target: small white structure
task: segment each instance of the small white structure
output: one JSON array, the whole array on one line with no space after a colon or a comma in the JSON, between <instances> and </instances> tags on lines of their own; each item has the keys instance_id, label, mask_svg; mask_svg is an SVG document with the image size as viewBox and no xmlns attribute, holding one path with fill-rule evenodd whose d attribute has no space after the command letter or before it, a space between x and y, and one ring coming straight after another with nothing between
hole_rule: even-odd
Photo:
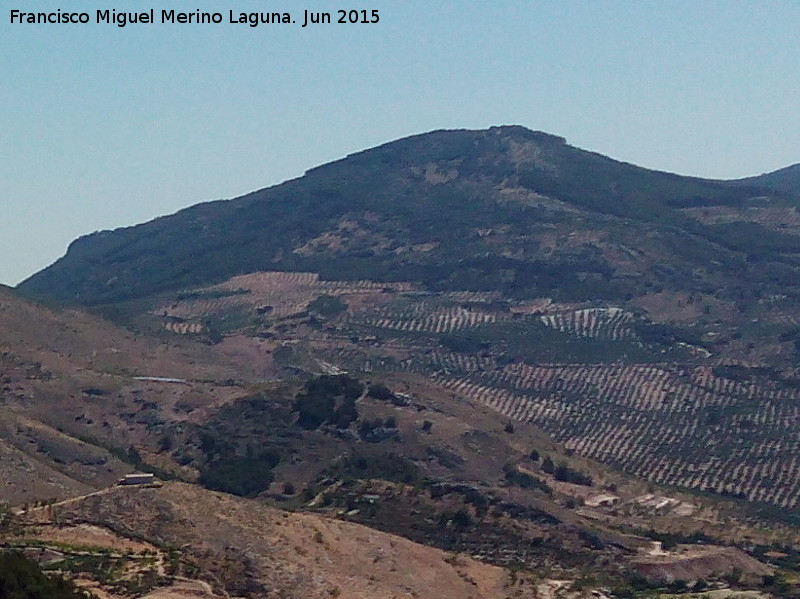
<instances>
[{"instance_id":1,"label":"small white structure","mask_svg":"<svg viewBox=\"0 0 800 599\"><path fill-rule=\"evenodd\" d=\"M584 503L586 506L593 507L601 507L599 506L608 507L618 505L621 501L620 497L609 494L601 494L586 499Z\"/></svg>"},{"instance_id":2,"label":"small white structure","mask_svg":"<svg viewBox=\"0 0 800 599\"><path fill-rule=\"evenodd\" d=\"M139 485L152 484L156 482L154 474L150 473L137 473L126 475L118 481L118 485Z\"/></svg>"}]
</instances>

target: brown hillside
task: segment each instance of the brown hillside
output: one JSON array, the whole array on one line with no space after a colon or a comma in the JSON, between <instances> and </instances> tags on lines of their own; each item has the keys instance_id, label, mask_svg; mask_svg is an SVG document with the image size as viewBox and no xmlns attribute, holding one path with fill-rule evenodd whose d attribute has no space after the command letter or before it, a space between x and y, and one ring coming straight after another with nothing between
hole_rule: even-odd
<instances>
[{"instance_id":1,"label":"brown hillside","mask_svg":"<svg viewBox=\"0 0 800 599\"><path fill-rule=\"evenodd\" d=\"M123 536L139 538L159 546L185 546L186 557L199 565L216 588L238 596L259 597L269 596L320 599L338 596L360 599L403 597L440 597L444 599L485 599L509 596L526 588L512 584L506 571L462 556L458 557L362 526L309 514L288 513L227 495L200 490L191 485L171 483L159 489L120 488L53 508L60 525L87 522L105 527Z\"/></svg>"}]
</instances>

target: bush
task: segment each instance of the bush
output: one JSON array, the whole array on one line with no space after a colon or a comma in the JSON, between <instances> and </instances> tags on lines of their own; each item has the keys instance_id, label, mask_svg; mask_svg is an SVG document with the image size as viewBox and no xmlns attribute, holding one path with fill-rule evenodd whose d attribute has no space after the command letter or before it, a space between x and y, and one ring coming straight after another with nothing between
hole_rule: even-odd
<instances>
[{"instance_id":1,"label":"bush","mask_svg":"<svg viewBox=\"0 0 800 599\"><path fill-rule=\"evenodd\" d=\"M470 526L473 522L471 515L467 511L463 509L459 509L454 513L452 517L452 521L455 526L463 528Z\"/></svg>"},{"instance_id":2,"label":"bush","mask_svg":"<svg viewBox=\"0 0 800 599\"><path fill-rule=\"evenodd\" d=\"M171 436L166 434L160 438L158 448L160 453L166 452L171 450L174 446L174 442Z\"/></svg>"},{"instance_id":3,"label":"bush","mask_svg":"<svg viewBox=\"0 0 800 599\"><path fill-rule=\"evenodd\" d=\"M440 337L440 342L442 346L451 351L462 353L477 353L486 350L490 348L490 344L484 340L471 336L455 334L445 334Z\"/></svg>"},{"instance_id":4,"label":"bush","mask_svg":"<svg viewBox=\"0 0 800 599\"><path fill-rule=\"evenodd\" d=\"M362 439L368 437L369 435L374 429L382 427L383 423L381 419L377 419L373 421L366 419L359 423L358 431L359 435Z\"/></svg>"}]
</instances>

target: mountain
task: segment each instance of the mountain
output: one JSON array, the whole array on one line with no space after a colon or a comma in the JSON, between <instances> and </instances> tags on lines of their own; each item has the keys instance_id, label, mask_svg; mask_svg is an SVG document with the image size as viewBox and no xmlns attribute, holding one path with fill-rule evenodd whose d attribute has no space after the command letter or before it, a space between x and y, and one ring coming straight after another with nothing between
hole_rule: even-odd
<instances>
[{"instance_id":1,"label":"mountain","mask_svg":"<svg viewBox=\"0 0 800 599\"><path fill-rule=\"evenodd\" d=\"M759 187L789 194L800 195L800 164L796 164L791 166L768 173L757 176L741 179L736 181L737 184Z\"/></svg>"},{"instance_id":2,"label":"mountain","mask_svg":"<svg viewBox=\"0 0 800 599\"><path fill-rule=\"evenodd\" d=\"M142 225L77 239L63 259L24 282L18 292L57 303L82 304L131 328L165 340L190 339L222 348L248 347L265 374L284 376L349 372L369 377L372 372L413 373L452 393L492 407L513 420L533 421L570 448L648 480L792 508L800 499L800 476L776 477L767 464L800 450L800 437L784 424L794 418L800 383L800 219L797 196L761 187L690 178L644 169L569 146L563 138L518 127L498 127L483 131L438 131L393 142L309 171L304 177L233 200L198 205Z\"/></svg>"},{"instance_id":3,"label":"mountain","mask_svg":"<svg viewBox=\"0 0 800 599\"><path fill-rule=\"evenodd\" d=\"M311 170L304 177L236 199L203 204L139 226L91 235L74 242L65 257L13 290L0 289L0 502L0 542L34 556L47 569L68 573L107 597L420 596L656 597L708 589L720 599L745 591L758 598L799 597L800 438L800 220L797 196L755 184L709 181L646 170L566 145L564 139L516 126L481 131L441 131L408 138ZM160 481L152 487L114 486L120 475L135 471L153 472Z\"/></svg>"},{"instance_id":4,"label":"mountain","mask_svg":"<svg viewBox=\"0 0 800 599\"><path fill-rule=\"evenodd\" d=\"M564 299L615 298L664 287L694 290L725 287L745 270L757 289L796 288L794 262L800 254L800 239L770 222L748 217L748 208L768 206L791 211L799 200L794 197L763 198L763 191L647 170L569 146L562 138L517 127L500 127L482 131L439 131L396 141L308 171L303 177L232 200L204 203L138 226L97 233L75 240L64 257L19 285L20 291L31 297L68 304L99 305L146 297L161 292L219 282L235 275L268 270L319 272L323 277L417 282L434 290L499 290L516 297L556 294ZM720 210L736 214L718 222L703 215ZM752 269L749 259L763 262Z\"/></svg>"}]
</instances>

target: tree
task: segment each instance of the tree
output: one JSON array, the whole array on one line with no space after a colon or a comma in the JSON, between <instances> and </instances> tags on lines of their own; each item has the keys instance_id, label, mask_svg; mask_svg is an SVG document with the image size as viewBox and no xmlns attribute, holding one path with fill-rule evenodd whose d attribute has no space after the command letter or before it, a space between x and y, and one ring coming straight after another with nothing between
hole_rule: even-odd
<instances>
[{"instance_id":1,"label":"tree","mask_svg":"<svg viewBox=\"0 0 800 599\"><path fill-rule=\"evenodd\" d=\"M253 496L268 489L274 478L272 470L280 461L280 455L273 451L266 451L254 457L248 457L232 456L221 459L206 465L201 472L200 483L209 489L221 491L241 496Z\"/></svg>"},{"instance_id":2,"label":"tree","mask_svg":"<svg viewBox=\"0 0 800 599\"><path fill-rule=\"evenodd\" d=\"M324 317L333 317L347 310L347 305L344 301L337 297L325 294L318 297L308 304L308 311L313 312Z\"/></svg>"},{"instance_id":3,"label":"tree","mask_svg":"<svg viewBox=\"0 0 800 599\"><path fill-rule=\"evenodd\" d=\"M369 397L380 400L388 401L394 398L394 394L385 384L379 383L374 383L369 386L367 393Z\"/></svg>"},{"instance_id":4,"label":"tree","mask_svg":"<svg viewBox=\"0 0 800 599\"><path fill-rule=\"evenodd\" d=\"M313 430L325 423L332 424L339 428L346 428L359 417L355 401L363 394L364 387L361 382L346 375L324 375L307 381L305 390L297 395L294 404L294 411L298 412L298 425L307 430Z\"/></svg>"},{"instance_id":5,"label":"tree","mask_svg":"<svg viewBox=\"0 0 800 599\"><path fill-rule=\"evenodd\" d=\"M173 447L174 443L172 437L168 434L163 435L159 441L159 452L170 451Z\"/></svg>"},{"instance_id":6,"label":"tree","mask_svg":"<svg viewBox=\"0 0 800 599\"><path fill-rule=\"evenodd\" d=\"M592 478L590 476L575 470L563 463L562 462L555 470L553 474L556 480L586 486L592 486L593 482Z\"/></svg>"},{"instance_id":7,"label":"tree","mask_svg":"<svg viewBox=\"0 0 800 599\"><path fill-rule=\"evenodd\" d=\"M78 589L71 581L58 577L47 577L35 562L16 552L8 553L0 553L0 597L16 599L92 599L89 594Z\"/></svg>"}]
</instances>

